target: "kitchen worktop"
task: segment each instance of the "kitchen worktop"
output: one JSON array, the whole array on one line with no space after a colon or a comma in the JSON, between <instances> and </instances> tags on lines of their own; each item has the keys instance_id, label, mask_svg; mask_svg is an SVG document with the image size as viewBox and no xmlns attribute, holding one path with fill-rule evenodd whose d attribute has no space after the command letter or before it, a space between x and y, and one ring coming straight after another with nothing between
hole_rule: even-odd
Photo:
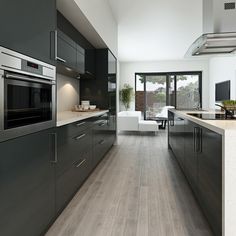
<instances>
[{"instance_id":1,"label":"kitchen worktop","mask_svg":"<svg viewBox=\"0 0 236 236\"><path fill-rule=\"evenodd\" d=\"M108 112L108 110L101 110L99 111L81 112L74 112L70 111L58 112L57 115L57 127L58 127L69 124L75 122L79 121L93 117L102 115Z\"/></svg>"},{"instance_id":2,"label":"kitchen worktop","mask_svg":"<svg viewBox=\"0 0 236 236\"><path fill-rule=\"evenodd\" d=\"M215 113L222 114L222 112L218 111L210 110L212 111L183 111L181 110L169 109L173 112L177 114L182 117L194 122L218 133L222 135L236 136L236 119L234 120L205 120L189 115L189 113L209 113L213 114Z\"/></svg>"}]
</instances>

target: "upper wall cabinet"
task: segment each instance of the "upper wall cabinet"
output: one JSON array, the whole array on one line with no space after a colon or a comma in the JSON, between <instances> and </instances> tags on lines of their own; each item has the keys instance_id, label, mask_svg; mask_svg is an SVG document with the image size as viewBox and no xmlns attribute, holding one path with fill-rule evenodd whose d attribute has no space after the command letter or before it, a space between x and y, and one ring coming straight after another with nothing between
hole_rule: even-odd
<instances>
[{"instance_id":1,"label":"upper wall cabinet","mask_svg":"<svg viewBox=\"0 0 236 236\"><path fill-rule=\"evenodd\" d=\"M66 34L59 30L57 30L57 48L56 57L58 66L58 70L60 73L67 74L73 76L73 74L78 76L79 74L83 74L85 70L85 50L81 47L74 41L68 36Z\"/></svg>"},{"instance_id":2,"label":"upper wall cabinet","mask_svg":"<svg viewBox=\"0 0 236 236\"><path fill-rule=\"evenodd\" d=\"M95 78L96 70L96 66L95 68L96 62L96 57L95 59L96 54L96 50L94 49L86 49L85 52L85 72L83 76L83 78Z\"/></svg>"},{"instance_id":3,"label":"upper wall cabinet","mask_svg":"<svg viewBox=\"0 0 236 236\"><path fill-rule=\"evenodd\" d=\"M73 68L73 71L65 70L65 66L64 64L64 69L62 68L63 62L62 63L58 63L58 69L63 69L58 72L62 73L65 73L75 77L79 74L81 79L82 78L91 78L95 77L96 70L95 65L95 59L96 61L95 54L96 52L94 47L91 44L66 18L58 11L57 12L57 26L59 34L58 34L60 38L61 33L59 32L63 32L67 39L63 40L68 42L70 46L69 45L69 49L72 45L72 47L77 49L76 56L76 64L77 70L75 70L80 72L76 74L74 68L76 67L73 65L68 67ZM60 48L58 48L58 57L62 57L62 59L66 60L63 55L61 55ZM71 54L73 54L72 58L74 61L74 53Z\"/></svg>"},{"instance_id":4,"label":"upper wall cabinet","mask_svg":"<svg viewBox=\"0 0 236 236\"><path fill-rule=\"evenodd\" d=\"M32 57L50 64L55 64L54 49L55 48L54 41L54 34L56 27L56 0L25 0L17 1L1 0L0 28L1 34L0 41L0 45L26 55Z\"/></svg>"}]
</instances>

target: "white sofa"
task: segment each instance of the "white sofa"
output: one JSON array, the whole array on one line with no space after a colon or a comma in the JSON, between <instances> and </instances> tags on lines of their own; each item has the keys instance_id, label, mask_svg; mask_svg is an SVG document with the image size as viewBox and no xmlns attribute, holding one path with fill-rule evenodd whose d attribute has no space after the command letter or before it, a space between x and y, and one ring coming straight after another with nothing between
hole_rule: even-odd
<instances>
[{"instance_id":1,"label":"white sofa","mask_svg":"<svg viewBox=\"0 0 236 236\"><path fill-rule=\"evenodd\" d=\"M141 112L139 111L123 111L118 113L117 122L117 127L118 131L151 131L155 132L158 131L158 123L155 121L150 121L142 120L141 117Z\"/></svg>"},{"instance_id":2,"label":"white sofa","mask_svg":"<svg viewBox=\"0 0 236 236\"><path fill-rule=\"evenodd\" d=\"M117 129L120 131L138 131L139 129L139 122L141 119L141 112L139 111L122 111L118 113L117 122Z\"/></svg>"}]
</instances>

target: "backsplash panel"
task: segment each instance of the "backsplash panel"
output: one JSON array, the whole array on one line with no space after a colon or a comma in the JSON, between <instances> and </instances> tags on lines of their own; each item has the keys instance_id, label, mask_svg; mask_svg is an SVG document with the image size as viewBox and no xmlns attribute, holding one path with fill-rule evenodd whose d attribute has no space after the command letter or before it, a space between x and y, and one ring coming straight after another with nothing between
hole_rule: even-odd
<instances>
[{"instance_id":1,"label":"backsplash panel","mask_svg":"<svg viewBox=\"0 0 236 236\"><path fill-rule=\"evenodd\" d=\"M80 83L79 80L72 78L59 74L57 74L57 112L60 112L67 111L71 110L74 105L79 103L80 96L79 95L79 87Z\"/></svg>"}]
</instances>

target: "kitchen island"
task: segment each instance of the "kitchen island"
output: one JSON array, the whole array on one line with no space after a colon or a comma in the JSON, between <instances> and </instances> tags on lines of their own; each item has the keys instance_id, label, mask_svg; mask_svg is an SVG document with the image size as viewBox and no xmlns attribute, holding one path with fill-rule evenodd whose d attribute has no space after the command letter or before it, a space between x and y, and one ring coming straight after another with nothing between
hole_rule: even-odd
<instances>
[{"instance_id":1,"label":"kitchen island","mask_svg":"<svg viewBox=\"0 0 236 236\"><path fill-rule=\"evenodd\" d=\"M174 154L190 185L197 200L210 224L215 235L236 235L236 190L235 188L236 178L236 120L205 120L194 117L189 113L210 113L212 112L194 111L181 111L172 109L169 111L168 134L168 143Z\"/></svg>"}]
</instances>

